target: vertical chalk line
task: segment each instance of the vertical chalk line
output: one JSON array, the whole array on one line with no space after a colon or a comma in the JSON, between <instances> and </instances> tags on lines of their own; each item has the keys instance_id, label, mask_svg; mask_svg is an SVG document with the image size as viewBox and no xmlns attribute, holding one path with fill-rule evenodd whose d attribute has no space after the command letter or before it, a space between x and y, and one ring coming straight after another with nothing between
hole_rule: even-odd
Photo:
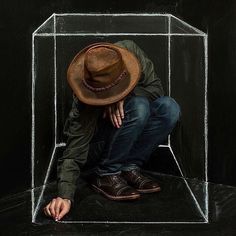
<instances>
[{"instance_id":1,"label":"vertical chalk line","mask_svg":"<svg viewBox=\"0 0 236 236\"><path fill-rule=\"evenodd\" d=\"M209 220L209 205L208 180L208 38L207 34L204 38L204 47L205 65L205 103L204 124L205 142L205 173L206 189L205 201L206 207L205 205L206 210L207 220Z\"/></svg>"},{"instance_id":2,"label":"vertical chalk line","mask_svg":"<svg viewBox=\"0 0 236 236\"><path fill-rule=\"evenodd\" d=\"M205 182L205 202L206 216L207 222L209 222L209 191L208 187L209 183L207 182Z\"/></svg>"},{"instance_id":3,"label":"vertical chalk line","mask_svg":"<svg viewBox=\"0 0 236 236\"><path fill-rule=\"evenodd\" d=\"M56 58L56 23L55 14L52 14L53 18L54 22L53 21L54 27L54 67L54 146L52 154L47 170L43 184L43 187L39 197L35 211L34 210L32 220L33 222L35 221L39 206L46 186L51 169L54 158L57 145L57 80L56 82L57 77Z\"/></svg>"},{"instance_id":4,"label":"vertical chalk line","mask_svg":"<svg viewBox=\"0 0 236 236\"><path fill-rule=\"evenodd\" d=\"M171 57L170 59L171 53L171 34L170 36L171 32L170 33L171 29L171 18L169 15L168 20L168 96L171 96Z\"/></svg>"},{"instance_id":5,"label":"vertical chalk line","mask_svg":"<svg viewBox=\"0 0 236 236\"><path fill-rule=\"evenodd\" d=\"M35 100L35 47L34 34L32 34L32 75L31 94L31 114L32 118L31 123L32 121L31 136L31 208L31 213L33 217L35 206L35 197L34 193L35 181L34 177L35 173L35 168L34 164L35 158L35 102L34 104Z\"/></svg>"},{"instance_id":6,"label":"vertical chalk line","mask_svg":"<svg viewBox=\"0 0 236 236\"><path fill-rule=\"evenodd\" d=\"M55 139L54 144L56 147L57 139L57 53L56 49L57 51L56 33L56 17L54 13L54 119Z\"/></svg>"},{"instance_id":7,"label":"vertical chalk line","mask_svg":"<svg viewBox=\"0 0 236 236\"><path fill-rule=\"evenodd\" d=\"M168 15L168 96L171 96L171 17L172 16ZM168 136L168 144L170 147L171 143L171 139L169 134Z\"/></svg>"}]
</instances>

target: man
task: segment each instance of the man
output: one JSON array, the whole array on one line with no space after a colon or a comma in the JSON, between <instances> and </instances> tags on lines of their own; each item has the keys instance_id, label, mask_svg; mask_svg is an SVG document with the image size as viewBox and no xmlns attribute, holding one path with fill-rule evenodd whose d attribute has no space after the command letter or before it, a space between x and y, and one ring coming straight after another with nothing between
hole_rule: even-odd
<instances>
[{"instance_id":1,"label":"man","mask_svg":"<svg viewBox=\"0 0 236 236\"><path fill-rule=\"evenodd\" d=\"M68 81L74 93L74 100L71 111L65 125L65 133L68 137L67 145L62 157L58 161L58 197L53 199L44 209L45 214L59 220L70 211L81 168L88 168L91 172L88 179L93 188L111 200L129 200L138 199L141 193L149 193L161 191L157 182L141 173L141 168L157 145L163 143L176 124L180 114L180 109L177 103L171 98L164 95L160 79L156 76L153 63L133 41L125 40L114 44L106 43L99 43L88 46L78 53L69 66L67 75Z\"/></svg>"}]
</instances>

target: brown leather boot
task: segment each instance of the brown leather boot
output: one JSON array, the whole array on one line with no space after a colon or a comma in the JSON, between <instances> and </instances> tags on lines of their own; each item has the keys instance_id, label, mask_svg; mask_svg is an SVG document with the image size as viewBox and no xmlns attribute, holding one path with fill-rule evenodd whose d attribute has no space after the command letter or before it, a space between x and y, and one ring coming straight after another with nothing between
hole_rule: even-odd
<instances>
[{"instance_id":1,"label":"brown leather boot","mask_svg":"<svg viewBox=\"0 0 236 236\"><path fill-rule=\"evenodd\" d=\"M159 192L161 189L158 183L154 180L149 177L145 176L141 174L139 169L133 169L135 170L127 171L123 171L121 175L127 182L130 186L134 187L138 192L143 193L148 193Z\"/></svg>"},{"instance_id":2,"label":"brown leather boot","mask_svg":"<svg viewBox=\"0 0 236 236\"><path fill-rule=\"evenodd\" d=\"M128 185L126 181L117 174L118 175L112 175L100 176L96 175L89 179L89 181L93 188L97 191L101 193L106 197L109 199L114 200L120 201L125 200L132 200L137 199L140 197L140 193L133 188Z\"/></svg>"}]
</instances>

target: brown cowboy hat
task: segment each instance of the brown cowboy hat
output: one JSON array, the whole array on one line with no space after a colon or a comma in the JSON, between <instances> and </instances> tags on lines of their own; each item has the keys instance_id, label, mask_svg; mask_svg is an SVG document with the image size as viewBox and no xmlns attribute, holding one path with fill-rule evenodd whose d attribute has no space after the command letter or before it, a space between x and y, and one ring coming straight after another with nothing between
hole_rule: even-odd
<instances>
[{"instance_id":1,"label":"brown cowboy hat","mask_svg":"<svg viewBox=\"0 0 236 236\"><path fill-rule=\"evenodd\" d=\"M78 99L84 103L91 105L106 105L111 104L120 100L130 93L137 83L140 77L141 71L140 64L135 55L126 49L111 43L97 43L88 46L80 51L74 58L70 64L67 73L67 79L70 86Z\"/></svg>"}]
</instances>

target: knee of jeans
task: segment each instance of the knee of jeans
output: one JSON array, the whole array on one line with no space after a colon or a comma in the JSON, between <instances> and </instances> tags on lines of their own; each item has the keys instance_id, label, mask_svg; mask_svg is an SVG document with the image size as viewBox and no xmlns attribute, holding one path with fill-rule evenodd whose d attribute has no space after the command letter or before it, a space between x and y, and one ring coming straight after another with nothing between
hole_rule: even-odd
<instances>
[{"instance_id":1,"label":"knee of jeans","mask_svg":"<svg viewBox=\"0 0 236 236\"><path fill-rule=\"evenodd\" d=\"M175 123L179 120L181 112L180 110L180 106L178 104L173 98L165 96L166 97L163 97L159 98L159 102L160 106L158 114L159 113L161 113L165 118L171 126L177 124Z\"/></svg>"},{"instance_id":2,"label":"knee of jeans","mask_svg":"<svg viewBox=\"0 0 236 236\"><path fill-rule=\"evenodd\" d=\"M146 122L150 115L150 107L148 99L145 97L139 96L135 96L130 99L127 110L127 115L129 119L129 121L132 121L136 123L137 126L142 125Z\"/></svg>"}]
</instances>

